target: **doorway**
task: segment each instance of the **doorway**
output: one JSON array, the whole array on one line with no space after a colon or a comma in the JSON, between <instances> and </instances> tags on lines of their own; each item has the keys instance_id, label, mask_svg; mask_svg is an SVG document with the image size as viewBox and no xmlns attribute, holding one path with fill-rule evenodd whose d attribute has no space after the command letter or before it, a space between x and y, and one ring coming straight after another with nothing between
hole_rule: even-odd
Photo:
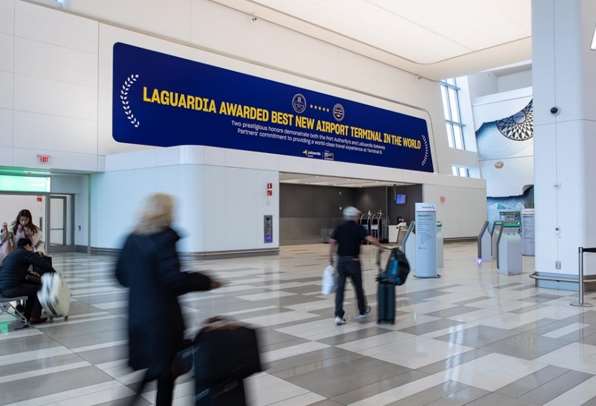
<instances>
[{"instance_id":1,"label":"doorway","mask_svg":"<svg viewBox=\"0 0 596 406\"><path fill-rule=\"evenodd\" d=\"M48 230L46 240L48 241L47 248L50 252L70 251L75 249L74 238L74 196L69 194L52 194L48 196L46 210L48 222Z\"/></svg>"},{"instance_id":2,"label":"doorway","mask_svg":"<svg viewBox=\"0 0 596 406\"><path fill-rule=\"evenodd\" d=\"M39 227L45 247L46 252L61 252L75 250L74 237L74 195L66 194L41 194L27 193L5 192L0 194L0 225L5 223L10 227L14 222L19 211L23 209L27 209L31 212L34 224Z\"/></svg>"},{"instance_id":3,"label":"doorway","mask_svg":"<svg viewBox=\"0 0 596 406\"><path fill-rule=\"evenodd\" d=\"M396 225L401 217L407 222L414 221L415 203L422 201L422 185L372 180L289 173L280 173L280 245L307 244L325 242L333 228L342 222L342 209L348 206L356 206L362 213L361 224L365 224L369 232L382 240L388 239L389 225Z\"/></svg>"},{"instance_id":4,"label":"doorway","mask_svg":"<svg viewBox=\"0 0 596 406\"><path fill-rule=\"evenodd\" d=\"M7 194L3 193L0 196L0 223L6 223L10 228L15 221L18 213L21 209L27 209L31 212L34 224L39 227L41 234L45 235L47 217L46 216L46 196L24 193Z\"/></svg>"}]
</instances>

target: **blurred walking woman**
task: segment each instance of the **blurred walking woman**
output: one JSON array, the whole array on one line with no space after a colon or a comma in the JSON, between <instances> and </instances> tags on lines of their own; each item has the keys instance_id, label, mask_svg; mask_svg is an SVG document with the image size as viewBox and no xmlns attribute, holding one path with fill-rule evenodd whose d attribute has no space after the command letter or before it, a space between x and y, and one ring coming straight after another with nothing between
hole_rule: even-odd
<instances>
[{"instance_id":1,"label":"blurred walking woman","mask_svg":"<svg viewBox=\"0 0 596 406\"><path fill-rule=\"evenodd\" d=\"M185 325L177 297L193 291L204 291L219 287L219 284L203 274L182 272L176 246L179 236L171 227L173 216L174 202L170 196L163 194L154 194L147 199L134 232L128 236L118 259L115 272L118 280L122 285L129 288L128 326L129 338L129 366L135 370L147 369L143 381L139 384L132 405L137 401L148 382L157 380L157 391L156 406L171 406L175 381L172 365L177 352L183 348Z\"/></svg>"}]
</instances>

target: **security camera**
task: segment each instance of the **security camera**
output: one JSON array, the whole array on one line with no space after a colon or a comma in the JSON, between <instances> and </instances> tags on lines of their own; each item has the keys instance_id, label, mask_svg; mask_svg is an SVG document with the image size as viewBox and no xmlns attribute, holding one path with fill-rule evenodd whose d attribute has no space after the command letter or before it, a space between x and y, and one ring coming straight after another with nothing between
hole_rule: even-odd
<instances>
[{"instance_id":1,"label":"security camera","mask_svg":"<svg viewBox=\"0 0 596 406\"><path fill-rule=\"evenodd\" d=\"M557 115L559 112L559 108L555 106L553 106L552 108L551 106L550 113L553 115Z\"/></svg>"},{"instance_id":2,"label":"security camera","mask_svg":"<svg viewBox=\"0 0 596 406\"><path fill-rule=\"evenodd\" d=\"M251 16L250 21L254 23L254 22L258 21L258 17L254 16Z\"/></svg>"}]
</instances>

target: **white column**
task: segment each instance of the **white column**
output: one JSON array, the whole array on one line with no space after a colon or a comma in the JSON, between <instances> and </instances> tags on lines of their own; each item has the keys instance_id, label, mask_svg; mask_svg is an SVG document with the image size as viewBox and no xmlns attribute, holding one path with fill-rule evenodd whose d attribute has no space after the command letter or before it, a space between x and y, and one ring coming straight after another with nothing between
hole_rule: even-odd
<instances>
[{"instance_id":1,"label":"white column","mask_svg":"<svg viewBox=\"0 0 596 406\"><path fill-rule=\"evenodd\" d=\"M535 137L536 270L540 274L561 274L572 277L577 275L577 246L596 246L596 51L591 51L590 46L596 25L596 0L533 0L533 76ZM596 258L586 258L586 275L596 275ZM557 107L558 113L550 112Z\"/></svg>"}]
</instances>

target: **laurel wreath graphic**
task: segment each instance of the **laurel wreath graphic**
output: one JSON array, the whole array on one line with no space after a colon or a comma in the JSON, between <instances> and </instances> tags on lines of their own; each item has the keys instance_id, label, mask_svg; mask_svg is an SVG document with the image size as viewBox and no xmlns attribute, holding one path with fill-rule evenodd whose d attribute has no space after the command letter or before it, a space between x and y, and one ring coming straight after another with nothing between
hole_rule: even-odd
<instances>
[{"instance_id":1,"label":"laurel wreath graphic","mask_svg":"<svg viewBox=\"0 0 596 406\"><path fill-rule=\"evenodd\" d=\"M424 147L425 151L424 157L421 163L421 166L425 166L427 162L430 155L430 151L429 144L425 135L422 135L422 139L424 143Z\"/></svg>"},{"instance_id":2,"label":"laurel wreath graphic","mask_svg":"<svg viewBox=\"0 0 596 406\"><path fill-rule=\"evenodd\" d=\"M140 122L135 116L130 107L128 96L130 90L139 77L139 74L130 74L126 79L124 83L122 84L120 94L121 104L124 112L129 122L136 128L140 127Z\"/></svg>"}]
</instances>

